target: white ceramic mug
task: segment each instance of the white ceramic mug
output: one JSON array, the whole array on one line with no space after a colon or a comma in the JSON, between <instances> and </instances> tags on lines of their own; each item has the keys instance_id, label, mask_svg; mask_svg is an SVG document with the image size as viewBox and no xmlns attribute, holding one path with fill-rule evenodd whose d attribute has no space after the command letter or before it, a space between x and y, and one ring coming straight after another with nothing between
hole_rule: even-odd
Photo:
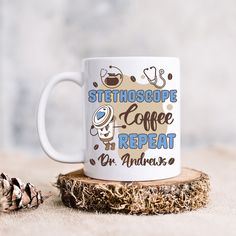
<instances>
[{"instance_id":1,"label":"white ceramic mug","mask_svg":"<svg viewBox=\"0 0 236 236\"><path fill-rule=\"evenodd\" d=\"M102 57L84 59L81 68L81 73L73 72L59 74L52 78L42 93L38 111L38 131L42 147L49 157L59 162L74 163L84 163L84 171L87 176L98 179L124 181L138 181L155 180L173 177L179 175L181 170L180 145L180 87L179 60L176 58L154 57ZM67 155L57 152L50 143L47 136L45 126L45 113L48 97L52 89L59 83L64 81L70 81L85 89L86 94L85 115L85 131L83 135L86 139L86 149L81 151L75 156Z\"/></svg>"}]
</instances>

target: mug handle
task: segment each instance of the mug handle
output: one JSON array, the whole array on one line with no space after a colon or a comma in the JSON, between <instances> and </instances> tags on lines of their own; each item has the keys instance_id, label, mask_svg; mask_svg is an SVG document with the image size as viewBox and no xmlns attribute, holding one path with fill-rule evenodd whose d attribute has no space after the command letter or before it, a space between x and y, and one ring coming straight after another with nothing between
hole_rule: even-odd
<instances>
[{"instance_id":1,"label":"mug handle","mask_svg":"<svg viewBox=\"0 0 236 236\"><path fill-rule=\"evenodd\" d=\"M54 76L46 86L44 89L40 99L38 110L37 119L37 125L38 133L41 145L45 153L51 158L56 161L66 163L79 163L84 162L84 152L82 149L75 155L69 155L63 154L55 150L49 141L46 130L45 123L45 113L48 100L48 98L53 88L59 83L63 82L68 81L72 82L76 84L80 87L83 87L84 82L82 77L80 73L74 72L66 72Z\"/></svg>"}]
</instances>

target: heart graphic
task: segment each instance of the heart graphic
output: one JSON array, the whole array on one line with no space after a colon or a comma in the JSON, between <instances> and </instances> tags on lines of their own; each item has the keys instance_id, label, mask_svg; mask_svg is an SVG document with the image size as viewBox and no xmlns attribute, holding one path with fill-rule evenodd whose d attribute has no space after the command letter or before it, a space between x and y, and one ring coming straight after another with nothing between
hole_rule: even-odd
<instances>
[{"instance_id":1,"label":"heart graphic","mask_svg":"<svg viewBox=\"0 0 236 236\"><path fill-rule=\"evenodd\" d=\"M100 111L96 113L98 114L96 115L98 120L99 120L103 117L105 116L105 112Z\"/></svg>"}]
</instances>

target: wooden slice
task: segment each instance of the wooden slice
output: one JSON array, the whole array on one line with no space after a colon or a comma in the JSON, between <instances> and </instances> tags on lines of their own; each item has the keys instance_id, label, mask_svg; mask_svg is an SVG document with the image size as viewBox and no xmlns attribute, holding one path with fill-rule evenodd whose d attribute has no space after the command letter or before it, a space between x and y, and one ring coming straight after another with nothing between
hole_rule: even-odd
<instances>
[{"instance_id":1,"label":"wooden slice","mask_svg":"<svg viewBox=\"0 0 236 236\"><path fill-rule=\"evenodd\" d=\"M183 168L181 173L178 177L156 181L134 182L122 182L99 180L90 178L85 176L82 169L64 175L60 174L57 181L57 186L60 190L61 198L64 204L69 207L87 211L108 212L117 212L129 214L161 214L176 213L194 210L207 205L209 197L210 184L208 175L200 171L188 168Z\"/></svg>"}]
</instances>

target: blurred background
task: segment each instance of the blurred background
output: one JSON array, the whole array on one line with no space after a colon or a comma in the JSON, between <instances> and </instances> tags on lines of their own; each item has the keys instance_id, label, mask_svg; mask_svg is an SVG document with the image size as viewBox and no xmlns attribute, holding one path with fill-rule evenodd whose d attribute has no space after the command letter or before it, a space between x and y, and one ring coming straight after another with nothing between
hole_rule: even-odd
<instances>
[{"instance_id":1,"label":"blurred background","mask_svg":"<svg viewBox=\"0 0 236 236\"><path fill-rule=\"evenodd\" d=\"M236 0L191 0L187 1L133 0L53 0L49 1L33 0L0 0L0 148L4 150L23 150L31 153L42 153L36 130L36 118L37 108L41 92L51 76L64 71L80 71L81 58L99 56L170 56L179 57L181 62L182 94L182 143L184 148L215 145L234 145L236 140L236 100L235 95L236 81L235 77L236 63ZM83 124L80 104L83 99L80 90L70 83L57 86L50 99L46 120L50 138L53 144L57 149L71 153L77 150L82 139L81 126Z\"/></svg>"}]
</instances>

